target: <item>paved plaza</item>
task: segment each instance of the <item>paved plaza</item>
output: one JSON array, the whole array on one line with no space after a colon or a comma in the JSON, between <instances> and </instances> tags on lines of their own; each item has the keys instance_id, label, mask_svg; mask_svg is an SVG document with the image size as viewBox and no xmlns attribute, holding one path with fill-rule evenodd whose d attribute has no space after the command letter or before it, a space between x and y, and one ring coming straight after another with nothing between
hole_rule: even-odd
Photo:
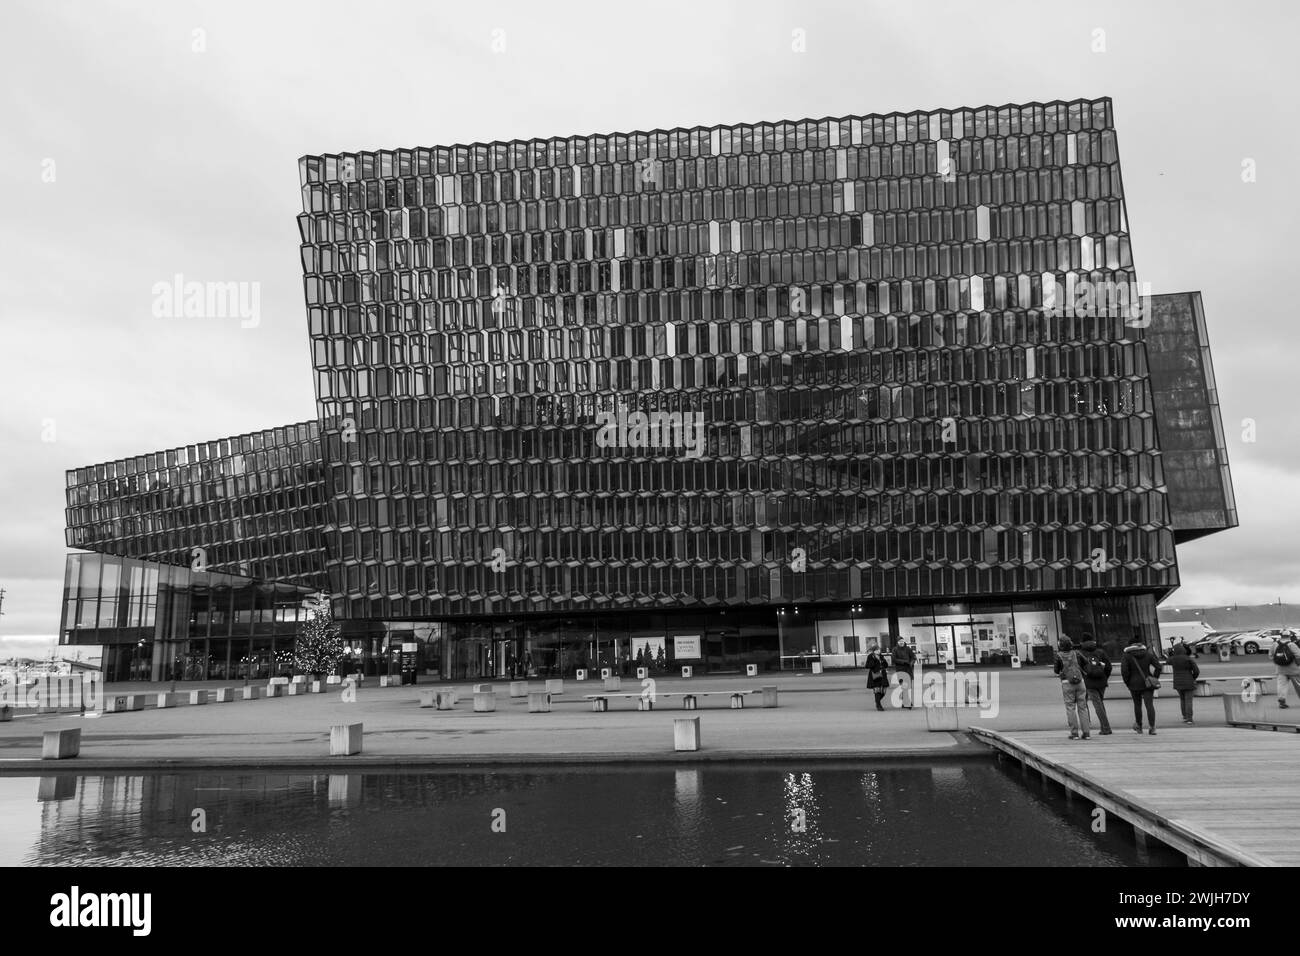
<instances>
[{"instance_id":1,"label":"paved plaza","mask_svg":"<svg viewBox=\"0 0 1300 956\"><path fill-rule=\"evenodd\" d=\"M696 759L747 759L794 756L836 758L938 756L987 753L963 734L928 731L925 709L876 711L862 671L797 676L658 678L658 694L750 689L773 684L781 689L778 709L763 709L756 694L742 711L729 709L726 696L701 698L699 711L682 712L680 698L662 700L653 712L637 712L633 699L611 700L609 712L595 713L581 695L601 692L601 682L566 681L549 714L529 713L525 699L509 698L509 681L494 681L497 711L474 714L468 693L451 712L419 707L419 690L453 685L470 692L473 682L385 688L362 686L351 704L334 684L323 694L110 714L88 719L74 714L21 715L0 726L0 770L31 770L39 763L42 732L65 727L82 728L81 754L67 768L153 768L191 766L271 767L342 762L392 765ZM985 671L998 677L998 714L983 718L975 707L961 710L963 724L1005 731L1066 730L1059 683L1048 667ZM365 726L363 755L345 758L328 757L329 726L359 722ZM691 754L674 753L672 720L685 715L701 718L701 751ZM1117 735L1133 735L1131 699L1115 679L1108 694L1110 719ZM1237 663L1202 663L1203 677L1261 675L1273 670L1263 656ZM1178 701L1166 682L1157 704L1157 728L1169 737L1188 730L1179 718ZM1219 698L1197 698L1197 726L1223 726L1223 706ZM168 685L115 684L107 694L166 690ZM622 692L640 692L639 682L625 678ZM179 684L178 690L230 684ZM1108 739L1094 737L1089 746L1106 746ZM544 682L534 679L529 686L541 691ZM1159 748L1164 738L1158 735L1149 744Z\"/></svg>"}]
</instances>

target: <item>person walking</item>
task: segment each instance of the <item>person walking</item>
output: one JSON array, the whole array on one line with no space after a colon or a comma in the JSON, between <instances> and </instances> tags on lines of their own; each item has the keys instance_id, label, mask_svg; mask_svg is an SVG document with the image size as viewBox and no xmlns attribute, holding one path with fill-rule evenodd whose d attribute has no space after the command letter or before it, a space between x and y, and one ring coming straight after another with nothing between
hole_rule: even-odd
<instances>
[{"instance_id":1,"label":"person walking","mask_svg":"<svg viewBox=\"0 0 1300 956\"><path fill-rule=\"evenodd\" d=\"M1054 663L1054 673L1059 676L1069 729L1069 739L1090 739L1090 722L1086 687L1084 683L1084 660L1067 636L1059 641Z\"/></svg>"},{"instance_id":2,"label":"person walking","mask_svg":"<svg viewBox=\"0 0 1300 956\"><path fill-rule=\"evenodd\" d=\"M1163 669L1144 642L1135 642L1125 648L1121 662L1121 678L1130 691L1133 700L1135 720L1133 728L1139 735L1142 731L1142 710L1145 705L1150 735L1155 735L1154 691L1159 687L1159 677Z\"/></svg>"},{"instance_id":3,"label":"person walking","mask_svg":"<svg viewBox=\"0 0 1300 956\"><path fill-rule=\"evenodd\" d=\"M915 653L905 641L900 640L894 648L892 657L900 688L900 706L905 709L913 709L913 669L915 661Z\"/></svg>"},{"instance_id":4,"label":"person walking","mask_svg":"<svg viewBox=\"0 0 1300 956\"><path fill-rule=\"evenodd\" d=\"M1290 688L1293 684L1300 694L1300 645L1296 641L1295 632L1287 630L1282 632L1276 642L1270 658L1276 667L1276 689L1279 707L1290 708L1288 697Z\"/></svg>"},{"instance_id":5,"label":"person walking","mask_svg":"<svg viewBox=\"0 0 1300 956\"><path fill-rule=\"evenodd\" d=\"M868 686L874 694L876 710L881 711L885 710L882 700L889 686L888 673L886 662L877 646L873 644L870 648L865 664L868 675Z\"/></svg>"},{"instance_id":6,"label":"person walking","mask_svg":"<svg viewBox=\"0 0 1300 956\"><path fill-rule=\"evenodd\" d=\"M1196 681L1199 676L1199 667L1185 642L1180 641L1171 649L1167 659L1172 673L1172 685L1179 696L1181 712L1184 724L1193 724L1193 704L1196 687Z\"/></svg>"},{"instance_id":7,"label":"person walking","mask_svg":"<svg viewBox=\"0 0 1300 956\"><path fill-rule=\"evenodd\" d=\"M1084 674L1084 683L1088 703L1099 725L1099 735L1112 735L1104 700L1108 682L1113 670L1113 662L1110 656L1098 646L1088 633L1084 633L1080 649L1085 661Z\"/></svg>"}]
</instances>

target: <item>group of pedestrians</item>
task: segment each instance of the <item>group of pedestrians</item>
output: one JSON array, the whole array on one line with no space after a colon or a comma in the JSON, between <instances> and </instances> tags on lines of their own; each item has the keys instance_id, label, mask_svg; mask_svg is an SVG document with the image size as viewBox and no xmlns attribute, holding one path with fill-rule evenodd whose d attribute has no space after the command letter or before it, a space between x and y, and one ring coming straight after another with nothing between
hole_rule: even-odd
<instances>
[{"instance_id":1,"label":"group of pedestrians","mask_svg":"<svg viewBox=\"0 0 1300 956\"><path fill-rule=\"evenodd\" d=\"M1116 657L1120 656L1120 679L1132 697L1134 713L1133 730L1142 734L1145 712L1147 734L1156 736L1154 699L1164 667L1143 641L1136 640L1119 652L1113 640L1107 648L1100 647L1086 634L1077 649L1068 636L1061 639L1054 662L1054 672L1060 679L1070 739L1089 739L1091 735L1090 707L1100 726L1099 735L1112 734L1105 703L1105 695ZM1178 694L1182 721L1189 725L1194 724L1194 700L1200 669L1190 648L1181 640L1171 648L1166 661L1172 677L1172 687ZM1280 707L1287 708L1289 686L1300 692L1300 646L1293 632L1282 632L1270 657L1277 669L1277 692Z\"/></svg>"},{"instance_id":2,"label":"group of pedestrians","mask_svg":"<svg viewBox=\"0 0 1300 956\"><path fill-rule=\"evenodd\" d=\"M1113 640L1103 648L1087 633L1077 648L1068 636L1060 640L1054 662L1054 672L1060 679L1070 739L1091 739L1091 712L1096 715L1100 735L1112 734L1104 698L1114 669L1115 658L1119 657L1120 679L1131 695L1134 711L1134 731L1142 733L1144 710L1147 734L1156 735L1154 697L1164 668L1144 642L1136 640L1119 652L1117 642ZM1176 662L1171 654L1175 688L1180 691L1185 722L1192 723L1191 700L1199 670L1184 645L1180 645L1188 667ZM1188 692L1181 694L1185 684Z\"/></svg>"}]
</instances>

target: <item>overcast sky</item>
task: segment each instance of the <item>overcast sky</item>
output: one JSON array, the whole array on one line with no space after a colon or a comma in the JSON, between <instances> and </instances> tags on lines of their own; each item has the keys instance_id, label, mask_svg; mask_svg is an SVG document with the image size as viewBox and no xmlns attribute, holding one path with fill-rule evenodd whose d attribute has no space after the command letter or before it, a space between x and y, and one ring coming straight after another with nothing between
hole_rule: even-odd
<instances>
[{"instance_id":1,"label":"overcast sky","mask_svg":"<svg viewBox=\"0 0 1300 956\"><path fill-rule=\"evenodd\" d=\"M646 4L518 2L62 2L10 0L0 36L0 179L0 325L0 586L7 590L0 625L0 655L46 651L57 630L64 557L65 469L307 419L315 413L295 216L300 210L297 158L308 153L1113 96L1137 275L1156 292L1203 291L1242 527L1180 548L1181 604L1299 600L1295 531L1300 527L1295 303L1273 285L1293 272L1297 201L1296 38L1299 4L1178 2L798 3L657 0ZM260 283L260 324L244 329L239 319L156 318L151 289L179 273L192 280ZM1256 182L1242 182L1245 159L1255 162ZM806 53L792 50L794 30L804 30ZM1256 441L1242 441L1246 418L1255 420Z\"/></svg>"}]
</instances>

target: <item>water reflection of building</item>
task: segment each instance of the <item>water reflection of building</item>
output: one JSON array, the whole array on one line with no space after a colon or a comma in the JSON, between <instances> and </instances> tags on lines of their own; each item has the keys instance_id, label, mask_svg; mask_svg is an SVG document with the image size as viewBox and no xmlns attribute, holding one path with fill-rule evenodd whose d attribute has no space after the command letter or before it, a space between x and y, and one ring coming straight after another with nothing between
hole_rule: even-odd
<instances>
[{"instance_id":1,"label":"water reflection of building","mask_svg":"<svg viewBox=\"0 0 1300 956\"><path fill-rule=\"evenodd\" d=\"M70 560L63 640L111 644L112 674L158 679L174 660L204 676L263 675L294 628L278 616L294 587L325 589L350 643L349 666L382 671L399 661L446 678L571 675L579 668L633 669L638 653L653 647L652 669L689 664L703 672L855 665L872 643L913 642L928 662L990 663L1047 653L1061 635L1156 642L1155 602L1178 585L1176 543L1237 524L1199 296L1157 297L1139 325L1120 312L1049 309L1055 288L1136 283L1111 101L1100 99L302 157L301 262L318 416L311 422L69 471L68 545L155 562L139 571L162 576L203 558L224 583L196 578L175 593L201 607L163 635L131 615L133 587L108 574L90 584ZM597 442L602 415L630 400L646 421L700 415L703 443Z\"/></svg>"}]
</instances>

